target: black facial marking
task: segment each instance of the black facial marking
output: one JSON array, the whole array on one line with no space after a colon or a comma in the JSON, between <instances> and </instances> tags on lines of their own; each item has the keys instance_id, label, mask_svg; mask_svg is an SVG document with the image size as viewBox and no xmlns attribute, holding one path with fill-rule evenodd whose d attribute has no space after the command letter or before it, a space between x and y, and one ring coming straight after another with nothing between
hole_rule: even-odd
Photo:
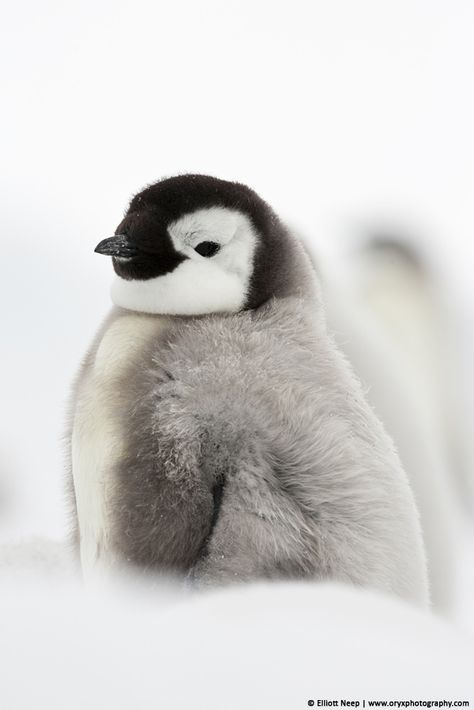
<instances>
[{"instance_id":1,"label":"black facial marking","mask_svg":"<svg viewBox=\"0 0 474 710\"><path fill-rule=\"evenodd\" d=\"M220 245L214 242L208 241L204 241L195 246L194 248L196 252L205 257L211 257L215 255L220 249Z\"/></svg>"},{"instance_id":2,"label":"black facial marking","mask_svg":"<svg viewBox=\"0 0 474 710\"><path fill-rule=\"evenodd\" d=\"M113 257L113 265L117 274L125 279L144 280L157 277L173 271L186 257L176 251L167 230L167 217L157 210L149 209L129 211L116 230L116 233L125 236L128 247L133 248L132 257L125 259Z\"/></svg>"}]
</instances>

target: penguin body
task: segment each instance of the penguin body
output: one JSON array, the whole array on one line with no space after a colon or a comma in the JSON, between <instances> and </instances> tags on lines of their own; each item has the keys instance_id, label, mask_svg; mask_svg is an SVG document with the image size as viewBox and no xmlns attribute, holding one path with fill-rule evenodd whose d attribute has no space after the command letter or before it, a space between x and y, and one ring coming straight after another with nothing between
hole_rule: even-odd
<instances>
[{"instance_id":1,"label":"penguin body","mask_svg":"<svg viewBox=\"0 0 474 710\"><path fill-rule=\"evenodd\" d=\"M316 275L303 249L264 202L247 187L198 175L163 180L135 197L115 236L98 244L97 251L112 255L117 278L111 294L116 306L100 330L82 368L74 391L71 436L71 458L82 566L85 574L126 565L180 575L199 586L262 578L306 577L338 580L388 591L423 604L428 598L423 544L414 500L393 444L364 398L361 387L326 328Z\"/></svg>"}]
</instances>

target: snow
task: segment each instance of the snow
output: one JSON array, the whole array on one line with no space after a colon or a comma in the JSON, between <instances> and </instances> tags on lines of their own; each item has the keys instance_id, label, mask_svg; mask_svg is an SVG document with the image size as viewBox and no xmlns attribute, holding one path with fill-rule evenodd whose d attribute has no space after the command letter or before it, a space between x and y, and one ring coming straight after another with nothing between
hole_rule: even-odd
<instances>
[{"instance_id":1,"label":"snow","mask_svg":"<svg viewBox=\"0 0 474 710\"><path fill-rule=\"evenodd\" d=\"M235 710L246 708L277 708L307 707L307 699L471 699L473 690L472 671L474 652L473 642L444 624L395 600L332 585L276 584L251 586L179 599L142 596L138 605L136 593L130 598L126 589L113 596L110 587L104 596L98 594L85 598L72 588L42 588L9 597L8 588L0 615L3 654L2 695L4 706L17 710L35 707L82 709L182 707ZM28 682L24 682L24 668L28 669Z\"/></svg>"}]
</instances>

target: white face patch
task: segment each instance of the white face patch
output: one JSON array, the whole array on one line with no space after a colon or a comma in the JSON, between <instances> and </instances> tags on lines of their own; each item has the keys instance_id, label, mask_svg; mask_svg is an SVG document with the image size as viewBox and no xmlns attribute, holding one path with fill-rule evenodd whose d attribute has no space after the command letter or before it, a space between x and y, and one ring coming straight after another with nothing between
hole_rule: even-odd
<instances>
[{"instance_id":1,"label":"white face patch","mask_svg":"<svg viewBox=\"0 0 474 710\"><path fill-rule=\"evenodd\" d=\"M112 287L112 300L116 305L126 309L148 313L183 315L197 315L218 312L237 312L245 303L252 271L254 254L258 238L249 218L239 211L218 207L198 210L184 216L167 227L176 251L188 257L171 272L148 280L126 280L117 276ZM219 245L219 250L214 256L206 257L199 254L194 248L203 242L211 242Z\"/></svg>"}]
</instances>

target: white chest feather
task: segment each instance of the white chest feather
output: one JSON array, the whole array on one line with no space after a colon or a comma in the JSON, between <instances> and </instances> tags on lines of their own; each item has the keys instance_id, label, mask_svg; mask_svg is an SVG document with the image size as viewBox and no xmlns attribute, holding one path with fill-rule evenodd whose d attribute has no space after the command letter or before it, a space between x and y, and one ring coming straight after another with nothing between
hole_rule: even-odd
<instances>
[{"instance_id":1,"label":"white chest feather","mask_svg":"<svg viewBox=\"0 0 474 710\"><path fill-rule=\"evenodd\" d=\"M113 471L122 455L125 432L121 429L120 419L121 395L121 378L133 364L136 357L151 336L166 327L166 319L138 314L127 314L119 317L111 323L101 339L92 365L86 373L80 387L74 421L72 440L72 466L80 536L80 549L82 569L86 578L114 562L110 547L110 528L108 514L108 503L113 487Z\"/></svg>"}]
</instances>

